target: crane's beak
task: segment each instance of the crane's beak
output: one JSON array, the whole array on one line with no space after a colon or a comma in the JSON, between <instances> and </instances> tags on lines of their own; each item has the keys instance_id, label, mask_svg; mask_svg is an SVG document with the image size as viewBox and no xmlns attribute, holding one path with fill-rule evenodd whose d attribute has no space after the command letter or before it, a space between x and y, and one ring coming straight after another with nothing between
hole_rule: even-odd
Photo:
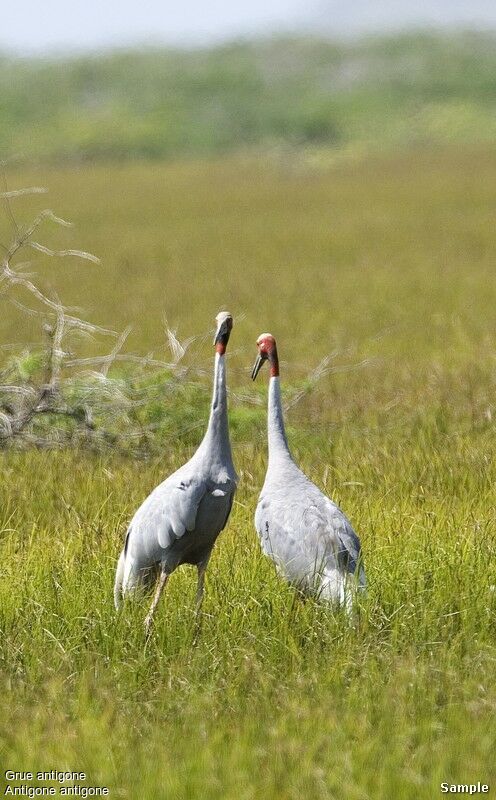
<instances>
[{"instance_id":1,"label":"crane's beak","mask_svg":"<svg viewBox=\"0 0 496 800\"><path fill-rule=\"evenodd\" d=\"M267 360L267 355L259 353L256 360L252 370L252 375L251 373L252 380L255 380L265 360Z\"/></svg>"}]
</instances>

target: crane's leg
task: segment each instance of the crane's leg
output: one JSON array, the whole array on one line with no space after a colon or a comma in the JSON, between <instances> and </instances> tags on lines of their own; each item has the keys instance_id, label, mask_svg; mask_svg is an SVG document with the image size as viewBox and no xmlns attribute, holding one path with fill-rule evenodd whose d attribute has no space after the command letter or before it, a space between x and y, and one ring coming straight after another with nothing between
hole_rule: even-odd
<instances>
[{"instance_id":1,"label":"crane's leg","mask_svg":"<svg viewBox=\"0 0 496 800\"><path fill-rule=\"evenodd\" d=\"M154 614L160 600L161 595L169 577L169 573L162 568L157 584L154 596L148 613L145 619L145 630L147 634L149 634Z\"/></svg>"},{"instance_id":2,"label":"crane's leg","mask_svg":"<svg viewBox=\"0 0 496 800\"><path fill-rule=\"evenodd\" d=\"M196 603L196 608L197 614L201 609L204 593L204 586L205 576L210 557L210 553L204 560L197 565L197 572L198 580L197 584Z\"/></svg>"},{"instance_id":3,"label":"crane's leg","mask_svg":"<svg viewBox=\"0 0 496 800\"><path fill-rule=\"evenodd\" d=\"M210 552L209 555L201 562L197 566L198 582L197 582L195 631L194 633L193 644L196 645L201 631L201 622L202 620L201 611L204 593L204 586L205 576L210 556Z\"/></svg>"}]
</instances>

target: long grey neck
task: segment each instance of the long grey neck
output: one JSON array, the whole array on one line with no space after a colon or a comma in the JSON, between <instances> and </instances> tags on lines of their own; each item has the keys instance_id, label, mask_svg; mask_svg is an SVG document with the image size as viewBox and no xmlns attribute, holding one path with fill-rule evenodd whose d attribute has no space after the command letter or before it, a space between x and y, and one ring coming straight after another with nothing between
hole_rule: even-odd
<instances>
[{"instance_id":1,"label":"long grey neck","mask_svg":"<svg viewBox=\"0 0 496 800\"><path fill-rule=\"evenodd\" d=\"M279 376L272 376L269 383L268 404L268 439L269 461L283 457L291 457L288 445L285 431L281 398L280 381Z\"/></svg>"},{"instance_id":2,"label":"long grey neck","mask_svg":"<svg viewBox=\"0 0 496 800\"><path fill-rule=\"evenodd\" d=\"M224 355L216 352L215 359L215 365L212 400L208 426L201 447L208 448L213 452L230 457L231 452L229 434L227 410L226 368Z\"/></svg>"}]
</instances>

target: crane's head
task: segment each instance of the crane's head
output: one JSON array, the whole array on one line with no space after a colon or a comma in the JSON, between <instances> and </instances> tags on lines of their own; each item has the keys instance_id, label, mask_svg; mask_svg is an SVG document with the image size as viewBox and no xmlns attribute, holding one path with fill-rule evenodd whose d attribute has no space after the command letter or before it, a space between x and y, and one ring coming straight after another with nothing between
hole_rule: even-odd
<instances>
[{"instance_id":1,"label":"crane's head","mask_svg":"<svg viewBox=\"0 0 496 800\"><path fill-rule=\"evenodd\" d=\"M216 316L217 329L214 340L214 344L217 352L223 355L225 352L233 325L233 317L229 312L223 311Z\"/></svg>"},{"instance_id":2,"label":"crane's head","mask_svg":"<svg viewBox=\"0 0 496 800\"><path fill-rule=\"evenodd\" d=\"M269 333L264 333L259 336L257 340L258 355L252 370L252 380L255 380L262 365L267 359L270 363L270 373L272 377L279 376L279 366L277 350L275 338Z\"/></svg>"}]
</instances>

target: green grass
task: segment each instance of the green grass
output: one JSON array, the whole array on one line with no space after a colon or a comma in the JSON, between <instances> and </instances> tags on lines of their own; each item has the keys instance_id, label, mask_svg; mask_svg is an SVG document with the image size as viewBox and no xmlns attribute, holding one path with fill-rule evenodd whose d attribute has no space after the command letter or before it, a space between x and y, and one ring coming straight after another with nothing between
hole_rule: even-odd
<instances>
[{"instance_id":1,"label":"green grass","mask_svg":"<svg viewBox=\"0 0 496 800\"><path fill-rule=\"evenodd\" d=\"M176 412L178 433L148 462L71 452L4 452L0 490L0 725L2 769L83 769L90 785L110 785L114 797L322 799L435 798L442 782L494 782L496 679L496 536L494 404L496 351L493 205L496 164L493 153L481 150L423 152L317 172L285 170L238 159L198 164L14 172L10 184L49 183L54 210L76 221L77 244L103 255L103 267L46 266L46 278L67 300L92 309L92 319L118 326L134 322L134 349L163 351L161 321L164 310L183 336L207 331L220 304L235 313L229 363L234 457L242 480L230 523L217 545L208 572L202 636L193 648L195 578L185 567L170 580L150 642L145 645L142 629L146 600L115 614L112 605L112 575L128 518L149 490L192 452L200 434L183 431L182 411ZM244 398L265 398L265 385L248 383L256 335L268 328L278 337L286 396L291 395L324 354L336 350L336 373L327 376L288 413L288 429L295 456L310 476L342 505L361 535L370 585L355 626L312 602L300 605L260 553L251 521L266 465L265 410ZM198 342L187 363L203 363L207 370L189 413L200 423L207 413L211 342ZM19 325L14 311L1 319L2 341L12 340ZM74 232L53 234L74 245Z\"/></svg>"}]
</instances>

